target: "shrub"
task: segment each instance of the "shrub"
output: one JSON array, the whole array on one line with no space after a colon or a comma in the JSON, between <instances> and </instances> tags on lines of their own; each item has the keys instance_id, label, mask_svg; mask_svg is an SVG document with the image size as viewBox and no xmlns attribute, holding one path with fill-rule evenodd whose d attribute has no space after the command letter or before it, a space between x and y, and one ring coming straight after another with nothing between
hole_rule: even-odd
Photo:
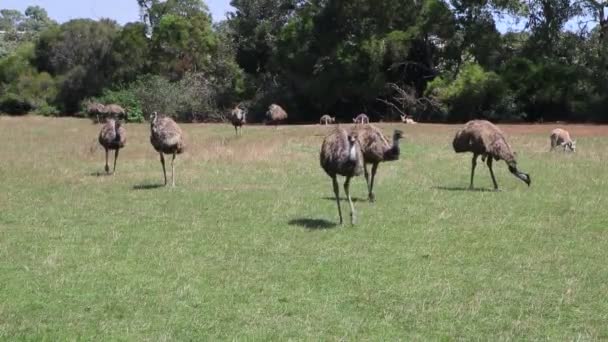
<instances>
[{"instance_id":1,"label":"shrub","mask_svg":"<svg viewBox=\"0 0 608 342\"><path fill-rule=\"evenodd\" d=\"M433 96L446 105L448 109L448 120L453 121L466 121L477 117L500 116L504 114L500 111L511 108L511 104L503 101L508 94L508 90L498 75L493 72L486 72L479 64L471 63L463 66L458 75L453 79L449 79L440 77L432 81L429 85L427 91L427 96Z\"/></svg>"},{"instance_id":2,"label":"shrub","mask_svg":"<svg viewBox=\"0 0 608 342\"><path fill-rule=\"evenodd\" d=\"M46 104L43 105L35 109L34 113L39 115L48 116L55 116L59 114L60 112L56 107Z\"/></svg>"},{"instance_id":3,"label":"shrub","mask_svg":"<svg viewBox=\"0 0 608 342\"><path fill-rule=\"evenodd\" d=\"M32 109L30 103L23 97L12 93L8 93L0 98L0 112L2 112L13 115L20 115L29 113Z\"/></svg>"}]
</instances>

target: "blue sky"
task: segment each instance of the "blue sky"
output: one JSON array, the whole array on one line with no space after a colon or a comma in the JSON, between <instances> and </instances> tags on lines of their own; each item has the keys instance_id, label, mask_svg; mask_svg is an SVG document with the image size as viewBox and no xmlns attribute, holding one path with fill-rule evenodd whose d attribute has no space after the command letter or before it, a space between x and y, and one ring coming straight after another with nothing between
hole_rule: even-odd
<instances>
[{"instance_id":1,"label":"blue sky","mask_svg":"<svg viewBox=\"0 0 608 342\"><path fill-rule=\"evenodd\" d=\"M0 0L0 9L16 9L22 11L29 6L33 5L37 5L46 9L50 17L60 22L64 22L76 18L91 18L95 19L104 18L110 18L115 20L122 24L139 20L139 8L136 0ZM230 0L205 0L215 21L219 21L225 18L225 13L232 9L229 4Z\"/></svg>"}]
</instances>

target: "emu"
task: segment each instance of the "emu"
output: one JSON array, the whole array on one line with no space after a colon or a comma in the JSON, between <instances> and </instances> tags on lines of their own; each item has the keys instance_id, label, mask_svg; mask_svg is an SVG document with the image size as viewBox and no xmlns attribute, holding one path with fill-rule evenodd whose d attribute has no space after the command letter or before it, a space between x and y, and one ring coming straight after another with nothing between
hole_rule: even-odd
<instances>
[{"instance_id":1,"label":"emu","mask_svg":"<svg viewBox=\"0 0 608 342\"><path fill-rule=\"evenodd\" d=\"M453 142L453 148L456 153L469 152L473 153L471 175L469 188L473 190L473 182L477 159L481 154L483 162L486 160L494 186L494 190L498 190L498 186L493 171L492 166L493 160L503 160L507 163L509 171L515 176L530 186L531 180L529 175L518 170L515 155L506 140L504 134L498 127L486 120L472 120L465 124L464 128L456 133Z\"/></svg>"},{"instance_id":2,"label":"emu","mask_svg":"<svg viewBox=\"0 0 608 342\"><path fill-rule=\"evenodd\" d=\"M174 162L177 154L181 154L185 150L185 145L183 139L183 135L181 130L174 120L169 117L164 115L160 115L156 112L153 112L151 119L151 132L150 141L155 150L160 153L160 160L162 165L164 178L164 185L167 186L167 178L165 164L164 154L171 154L172 156L171 166L172 170L172 186L175 187L175 177Z\"/></svg>"},{"instance_id":3,"label":"emu","mask_svg":"<svg viewBox=\"0 0 608 342\"><path fill-rule=\"evenodd\" d=\"M343 220L339 195L339 187L337 179L337 175L345 176L344 190L350 206L350 218L353 225L356 223L356 212L350 194L349 188L351 178L358 176L362 173L363 167L363 156L356 136L349 134L343 128L336 128L330 134L326 136L322 144L320 155L320 163L327 175L331 177L339 215L340 224L343 224Z\"/></svg>"}]
</instances>

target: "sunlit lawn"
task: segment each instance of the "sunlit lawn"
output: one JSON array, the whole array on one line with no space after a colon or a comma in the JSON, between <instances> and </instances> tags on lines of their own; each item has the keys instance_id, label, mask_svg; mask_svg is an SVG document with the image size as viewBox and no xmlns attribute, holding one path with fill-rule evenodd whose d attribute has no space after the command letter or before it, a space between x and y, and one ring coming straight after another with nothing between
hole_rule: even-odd
<instances>
[{"instance_id":1,"label":"sunlit lawn","mask_svg":"<svg viewBox=\"0 0 608 342\"><path fill-rule=\"evenodd\" d=\"M250 340L359 340L516 339L581 340L608 339L608 181L606 175L608 155L608 127L570 126L577 141L577 154L548 153L550 125L505 128L519 159L519 166L533 178L530 188L507 172L504 162L494 164L501 192L467 191L471 155L453 153L450 142L458 126L381 124L387 136L397 126L405 131L402 160L380 165L376 188L376 203L367 203L364 177L353 180L352 190L358 215L358 226L339 225L329 177L320 169L318 154L323 136L330 129L322 126L245 127L243 137L235 138L231 125L184 125L188 151L177 158L177 188L156 187L162 182L161 165L149 142L149 125L128 124L128 146L121 152L115 176L103 176L103 150L95 144L99 127L81 119L0 118L0 288L0 338L40 340L206 340L227 339ZM491 178L481 162L476 173L476 187L490 190Z\"/></svg>"}]
</instances>

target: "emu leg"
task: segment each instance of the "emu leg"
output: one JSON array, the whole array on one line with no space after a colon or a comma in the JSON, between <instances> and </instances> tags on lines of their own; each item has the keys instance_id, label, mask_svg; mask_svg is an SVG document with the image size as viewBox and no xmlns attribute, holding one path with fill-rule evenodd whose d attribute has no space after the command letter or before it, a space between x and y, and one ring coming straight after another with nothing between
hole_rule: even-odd
<instances>
[{"instance_id":1,"label":"emu leg","mask_svg":"<svg viewBox=\"0 0 608 342\"><path fill-rule=\"evenodd\" d=\"M492 180L493 182L495 192L496 191L498 190L498 186L496 181L495 176L493 172L492 165L493 161L492 157L488 157L487 161L487 165L489 169Z\"/></svg>"},{"instance_id":2,"label":"emu leg","mask_svg":"<svg viewBox=\"0 0 608 342\"><path fill-rule=\"evenodd\" d=\"M115 155L113 169L112 173L115 173L117 160L119 154L119 150L118 147L115 151Z\"/></svg>"},{"instance_id":3,"label":"emu leg","mask_svg":"<svg viewBox=\"0 0 608 342\"><path fill-rule=\"evenodd\" d=\"M172 169L172 187L175 187L175 179L174 162L176 157L176 153L173 153L171 165Z\"/></svg>"},{"instance_id":4,"label":"emu leg","mask_svg":"<svg viewBox=\"0 0 608 342\"><path fill-rule=\"evenodd\" d=\"M356 222L356 214L349 190L350 182L351 177L347 177L344 184L344 190L350 205L350 211L351 225L354 225Z\"/></svg>"},{"instance_id":5,"label":"emu leg","mask_svg":"<svg viewBox=\"0 0 608 342\"><path fill-rule=\"evenodd\" d=\"M370 202L374 202L375 200L375 196L373 192L373 189L375 177L379 163L375 163L372 165L371 178L369 193L369 200Z\"/></svg>"},{"instance_id":6,"label":"emu leg","mask_svg":"<svg viewBox=\"0 0 608 342\"><path fill-rule=\"evenodd\" d=\"M363 163L364 169L364 174L368 191L368 195L369 197L371 193L370 182L368 168L366 163Z\"/></svg>"},{"instance_id":7,"label":"emu leg","mask_svg":"<svg viewBox=\"0 0 608 342\"><path fill-rule=\"evenodd\" d=\"M234 129L235 127L235 135L238 136L238 128L235 124Z\"/></svg>"},{"instance_id":8,"label":"emu leg","mask_svg":"<svg viewBox=\"0 0 608 342\"><path fill-rule=\"evenodd\" d=\"M474 174L477 162L478 154L474 154L473 158L472 159L472 166L470 180L470 184L469 189L471 189L471 191L474 187L473 184Z\"/></svg>"},{"instance_id":9,"label":"emu leg","mask_svg":"<svg viewBox=\"0 0 608 342\"><path fill-rule=\"evenodd\" d=\"M165 161L163 153L161 151L160 155L160 159L163 171L164 179L164 184L166 187L167 181L167 179L165 165Z\"/></svg>"},{"instance_id":10,"label":"emu leg","mask_svg":"<svg viewBox=\"0 0 608 342\"><path fill-rule=\"evenodd\" d=\"M333 188L335 196L338 209L340 224L343 224L343 220L342 215L340 203L339 192L339 186L335 175L332 178Z\"/></svg>"},{"instance_id":11,"label":"emu leg","mask_svg":"<svg viewBox=\"0 0 608 342\"><path fill-rule=\"evenodd\" d=\"M109 149L105 148L105 172L109 174L108 157L108 150Z\"/></svg>"}]
</instances>

